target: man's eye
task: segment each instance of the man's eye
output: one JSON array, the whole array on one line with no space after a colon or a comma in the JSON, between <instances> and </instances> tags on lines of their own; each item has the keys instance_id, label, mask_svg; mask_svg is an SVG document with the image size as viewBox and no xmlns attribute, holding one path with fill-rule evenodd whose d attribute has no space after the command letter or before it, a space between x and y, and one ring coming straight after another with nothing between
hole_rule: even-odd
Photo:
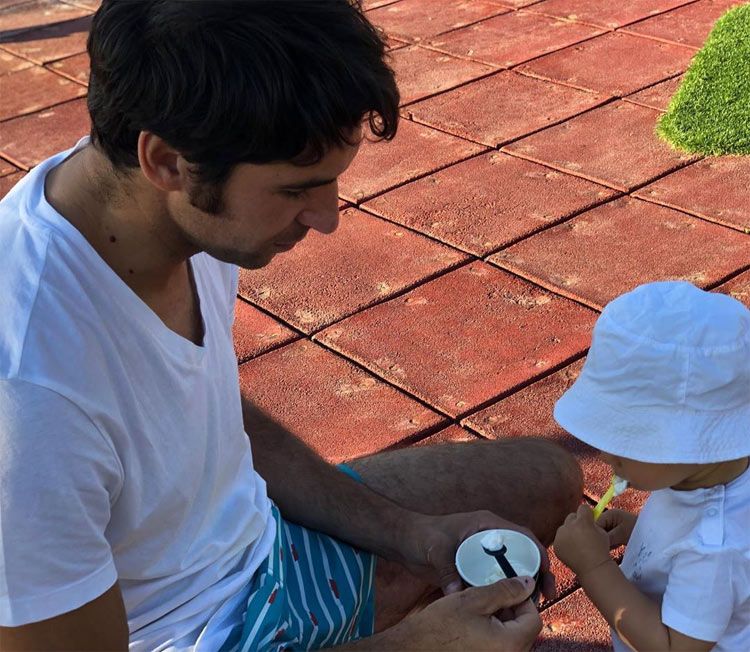
<instances>
[{"instance_id":1,"label":"man's eye","mask_svg":"<svg viewBox=\"0 0 750 652\"><path fill-rule=\"evenodd\" d=\"M281 192L285 196L294 199L300 199L306 197L306 190L292 191L294 190L285 190Z\"/></svg>"}]
</instances>

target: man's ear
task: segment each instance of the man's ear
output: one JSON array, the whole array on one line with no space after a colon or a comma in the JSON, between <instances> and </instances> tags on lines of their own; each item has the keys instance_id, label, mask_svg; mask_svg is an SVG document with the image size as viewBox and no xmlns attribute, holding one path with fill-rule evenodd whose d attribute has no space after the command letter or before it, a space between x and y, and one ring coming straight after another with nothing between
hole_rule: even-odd
<instances>
[{"instance_id":1,"label":"man's ear","mask_svg":"<svg viewBox=\"0 0 750 652\"><path fill-rule=\"evenodd\" d=\"M157 135L143 130L139 135L137 150L140 168L145 177L156 187L165 192L185 190L188 183L188 171L186 162L178 152Z\"/></svg>"}]
</instances>

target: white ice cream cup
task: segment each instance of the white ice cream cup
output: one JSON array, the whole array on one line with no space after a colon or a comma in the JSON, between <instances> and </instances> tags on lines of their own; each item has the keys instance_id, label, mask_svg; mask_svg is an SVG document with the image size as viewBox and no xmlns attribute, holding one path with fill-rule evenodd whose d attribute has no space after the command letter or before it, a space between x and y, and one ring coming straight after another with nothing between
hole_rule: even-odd
<instances>
[{"instance_id":1,"label":"white ice cream cup","mask_svg":"<svg viewBox=\"0 0 750 652\"><path fill-rule=\"evenodd\" d=\"M456 566L460 575L469 586L484 586L506 578L495 557L485 553L482 544L482 539L489 534L497 534L502 535L504 544L507 548L505 555L508 561L519 576L529 576L538 580L541 562L541 554L535 542L524 534L513 530L499 529L477 532L462 542L456 553Z\"/></svg>"}]
</instances>

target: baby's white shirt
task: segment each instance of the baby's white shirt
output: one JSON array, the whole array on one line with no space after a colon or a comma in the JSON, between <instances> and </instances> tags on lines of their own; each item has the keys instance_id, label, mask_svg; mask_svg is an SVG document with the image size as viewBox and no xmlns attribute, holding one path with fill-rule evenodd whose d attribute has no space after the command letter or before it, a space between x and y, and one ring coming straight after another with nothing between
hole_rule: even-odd
<instances>
[{"instance_id":1,"label":"baby's white shirt","mask_svg":"<svg viewBox=\"0 0 750 652\"><path fill-rule=\"evenodd\" d=\"M622 571L643 593L661 605L662 622L674 630L697 639L716 642L714 652L731 652L750 651L750 469L728 484L689 491L666 489L653 492L642 509L621 564ZM613 631L612 635L615 652L630 650Z\"/></svg>"}]
</instances>

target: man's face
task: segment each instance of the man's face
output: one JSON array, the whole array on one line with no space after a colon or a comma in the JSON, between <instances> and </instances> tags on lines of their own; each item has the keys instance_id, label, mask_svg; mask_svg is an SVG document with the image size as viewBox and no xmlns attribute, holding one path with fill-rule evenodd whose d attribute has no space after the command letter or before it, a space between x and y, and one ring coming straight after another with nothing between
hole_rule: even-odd
<instances>
[{"instance_id":1,"label":"man's face","mask_svg":"<svg viewBox=\"0 0 750 652\"><path fill-rule=\"evenodd\" d=\"M214 214L205 212L195 205L201 205L194 195L191 201L186 192L171 197L169 209L172 220L187 241L196 248L220 260L248 268L258 268L267 265L275 255L290 249L305 236L311 228L325 234L331 234L338 226L338 189L337 178L348 168L360 145L348 146L331 149L316 165L300 166L289 163L253 164L238 164L222 188L220 212Z\"/></svg>"}]
</instances>

